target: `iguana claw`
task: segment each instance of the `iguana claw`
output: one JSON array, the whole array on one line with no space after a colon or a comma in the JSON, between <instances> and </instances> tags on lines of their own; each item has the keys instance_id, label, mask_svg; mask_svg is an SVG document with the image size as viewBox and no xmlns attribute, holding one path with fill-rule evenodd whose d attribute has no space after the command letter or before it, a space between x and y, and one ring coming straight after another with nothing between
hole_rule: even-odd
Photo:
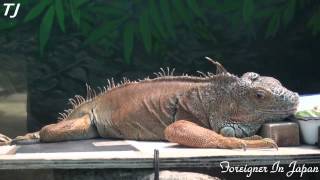
<instances>
[{"instance_id":1,"label":"iguana claw","mask_svg":"<svg viewBox=\"0 0 320 180\"><path fill-rule=\"evenodd\" d=\"M242 148L244 152L245 151L247 150L247 144L245 142L241 142L241 150Z\"/></svg>"},{"instance_id":2,"label":"iguana claw","mask_svg":"<svg viewBox=\"0 0 320 180\"><path fill-rule=\"evenodd\" d=\"M12 139L2 134L0 134L0 146L7 145L9 145L11 143Z\"/></svg>"},{"instance_id":3,"label":"iguana claw","mask_svg":"<svg viewBox=\"0 0 320 180\"><path fill-rule=\"evenodd\" d=\"M271 148L275 148L277 151L279 149L277 143L272 139L268 138L265 138L261 140L265 142L269 145L273 147Z\"/></svg>"},{"instance_id":4,"label":"iguana claw","mask_svg":"<svg viewBox=\"0 0 320 180\"><path fill-rule=\"evenodd\" d=\"M39 132L34 132L36 133L29 133L23 136L17 136L16 138L12 139L10 144L12 145L21 144L30 144L39 143L40 139Z\"/></svg>"}]
</instances>

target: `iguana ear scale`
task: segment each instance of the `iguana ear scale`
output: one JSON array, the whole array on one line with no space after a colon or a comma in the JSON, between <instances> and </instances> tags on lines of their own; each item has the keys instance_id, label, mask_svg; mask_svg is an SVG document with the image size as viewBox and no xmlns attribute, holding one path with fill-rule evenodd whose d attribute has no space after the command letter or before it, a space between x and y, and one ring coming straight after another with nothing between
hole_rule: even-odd
<instances>
[{"instance_id":1,"label":"iguana ear scale","mask_svg":"<svg viewBox=\"0 0 320 180\"><path fill-rule=\"evenodd\" d=\"M216 65L216 74L230 74L228 72L219 62L215 61L212 59L208 57L204 57L213 64Z\"/></svg>"},{"instance_id":2,"label":"iguana ear scale","mask_svg":"<svg viewBox=\"0 0 320 180\"><path fill-rule=\"evenodd\" d=\"M252 72L246 72L248 73L244 73L241 78L244 79L251 80L249 81L254 81L258 79L259 77L260 79L260 75L256 73Z\"/></svg>"}]
</instances>

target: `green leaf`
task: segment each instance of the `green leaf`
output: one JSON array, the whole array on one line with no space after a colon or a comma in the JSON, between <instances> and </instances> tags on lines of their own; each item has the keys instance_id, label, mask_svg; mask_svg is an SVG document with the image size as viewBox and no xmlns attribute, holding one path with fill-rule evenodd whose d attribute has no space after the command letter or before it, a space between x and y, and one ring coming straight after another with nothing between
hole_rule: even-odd
<instances>
[{"instance_id":1,"label":"green leaf","mask_svg":"<svg viewBox=\"0 0 320 180\"><path fill-rule=\"evenodd\" d=\"M64 21L65 17L63 5L61 0L55 0L55 7L57 19L60 27L63 32L65 32L65 25Z\"/></svg>"},{"instance_id":2,"label":"green leaf","mask_svg":"<svg viewBox=\"0 0 320 180\"><path fill-rule=\"evenodd\" d=\"M283 14L283 21L285 25L288 25L289 23L293 18L295 12L296 0L289 0L288 3L288 4Z\"/></svg>"},{"instance_id":3,"label":"green leaf","mask_svg":"<svg viewBox=\"0 0 320 180\"><path fill-rule=\"evenodd\" d=\"M260 9L259 11L255 12L255 18L259 19L268 18L269 18L276 13L280 11L276 8L272 7L265 9Z\"/></svg>"},{"instance_id":4,"label":"green leaf","mask_svg":"<svg viewBox=\"0 0 320 180\"><path fill-rule=\"evenodd\" d=\"M24 19L24 22L28 22L39 16L46 8L48 6L49 6L52 1L53 0L43 0L41 1L34 6L26 16Z\"/></svg>"},{"instance_id":5,"label":"green leaf","mask_svg":"<svg viewBox=\"0 0 320 180\"><path fill-rule=\"evenodd\" d=\"M230 12L239 10L242 6L243 8L243 1L237 1L231 0L233 1L223 0L225 1L221 1L214 3L213 7L212 5L213 10L218 11L220 13L230 13Z\"/></svg>"},{"instance_id":6,"label":"green leaf","mask_svg":"<svg viewBox=\"0 0 320 180\"><path fill-rule=\"evenodd\" d=\"M100 15L100 14L104 16L114 16L116 17L123 16L124 12L125 13L127 12L122 9L113 7L106 5L96 5L90 8L91 13L92 12Z\"/></svg>"},{"instance_id":7,"label":"green leaf","mask_svg":"<svg viewBox=\"0 0 320 180\"><path fill-rule=\"evenodd\" d=\"M254 10L254 5L253 0L244 0L243 9L243 19L246 24L249 24L251 21L253 16Z\"/></svg>"},{"instance_id":8,"label":"green leaf","mask_svg":"<svg viewBox=\"0 0 320 180\"><path fill-rule=\"evenodd\" d=\"M75 8L79 8L81 6L89 2L89 0L74 0L74 4Z\"/></svg>"},{"instance_id":9,"label":"green leaf","mask_svg":"<svg viewBox=\"0 0 320 180\"><path fill-rule=\"evenodd\" d=\"M307 24L307 27L312 29L312 33L313 35L317 35L320 31L320 6L310 19Z\"/></svg>"},{"instance_id":10,"label":"green leaf","mask_svg":"<svg viewBox=\"0 0 320 180\"><path fill-rule=\"evenodd\" d=\"M174 7L177 11L178 15L182 18L185 23L189 26L191 25L190 22L191 21L189 16L185 7L184 2L183 0L172 0L174 1L170 1L172 2Z\"/></svg>"},{"instance_id":11,"label":"green leaf","mask_svg":"<svg viewBox=\"0 0 320 180\"><path fill-rule=\"evenodd\" d=\"M151 37L150 24L148 11L144 11L141 16L140 15L139 24L140 31L144 45L148 53L150 53L152 48L152 41Z\"/></svg>"},{"instance_id":12,"label":"green leaf","mask_svg":"<svg viewBox=\"0 0 320 180\"><path fill-rule=\"evenodd\" d=\"M129 64L130 64L130 61L132 53L134 40L134 27L133 22L129 22L125 25L124 30L123 36L124 46L124 58L126 63Z\"/></svg>"},{"instance_id":13,"label":"green leaf","mask_svg":"<svg viewBox=\"0 0 320 180\"><path fill-rule=\"evenodd\" d=\"M166 27L171 36L175 38L176 36L174 29L174 26L172 20L173 19L172 16L171 12L172 12L169 6L169 1L167 0L161 0L160 2L160 6L162 14L163 14Z\"/></svg>"},{"instance_id":14,"label":"green leaf","mask_svg":"<svg viewBox=\"0 0 320 180\"><path fill-rule=\"evenodd\" d=\"M54 6L50 6L47 11L45 15L42 19L42 21L40 25L40 32L39 36L40 44L40 53L42 54L47 43L49 38L50 33L52 28L52 23L53 25L55 11L54 10Z\"/></svg>"},{"instance_id":15,"label":"green leaf","mask_svg":"<svg viewBox=\"0 0 320 180\"><path fill-rule=\"evenodd\" d=\"M80 24L80 11L78 7L77 6L77 0L70 0L70 10L72 18L76 24L77 25L79 26Z\"/></svg>"},{"instance_id":16,"label":"green leaf","mask_svg":"<svg viewBox=\"0 0 320 180\"><path fill-rule=\"evenodd\" d=\"M274 14L268 24L268 25L265 37L267 38L271 37L275 37L274 36L277 32L280 25L280 14Z\"/></svg>"},{"instance_id":17,"label":"green leaf","mask_svg":"<svg viewBox=\"0 0 320 180\"><path fill-rule=\"evenodd\" d=\"M6 30L12 28L14 28L17 24L17 22L10 19L11 20L0 20L0 30Z\"/></svg>"},{"instance_id":18,"label":"green leaf","mask_svg":"<svg viewBox=\"0 0 320 180\"><path fill-rule=\"evenodd\" d=\"M197 0L187 0L187 5L188 3L189 8L191 8L194 13L199 17L203 19L204 19L204 17L203 13L198 4Z\"/></svg>"},{"instance_id":19,"label":"green leaf","mask_svg":"<svg viewBox=\"0 0 320 180\"><path fill-rule=\"evenodd\" d=\"M295 117L299 118L312 117L320 117L320 111L316 109L309 109L311 110L306 110L297 112L295 113Z\"/></svg>"},{"instance_id":20,"label":"green leaf","mask_svg":"<svg viewBox=\"0 0 320 180\"><path fill-rule=\"evenodd\" d=\"M88 21L82 21L81 24L81 29L80 29L83 35L86 36L92 31L92 26L89 22L88 24Z\"/></svg>"},{"instance_id":21,"label":"green leaf","mask_svg":"<svg viewBox=\"0 0 320 180\"><path fill-rule=\"evenodd\" d=\"M162 21L159 10L158 9L155 0L149 0L149 4L150 14L151 18L155 25L157 30L158 30L163 38L166 38L166 34L163 26Z\"/></svg>"},{"instance_id":22,"label":"green leaf","mask_svg":"<svg viewBox=\"0 0 320 180\"><path fill-rule=\"evenodd\" d=\"M104 23L100 26L96 28L93 32L91 32L89 36L86 40L85 43L89 43L98 41L99 40L104 37L106 37L120 25L121 25L123 21L127 19L127 17L123 17L123 18L117 20L109 21L108 21Z\"/></svg>"}]
</instances>

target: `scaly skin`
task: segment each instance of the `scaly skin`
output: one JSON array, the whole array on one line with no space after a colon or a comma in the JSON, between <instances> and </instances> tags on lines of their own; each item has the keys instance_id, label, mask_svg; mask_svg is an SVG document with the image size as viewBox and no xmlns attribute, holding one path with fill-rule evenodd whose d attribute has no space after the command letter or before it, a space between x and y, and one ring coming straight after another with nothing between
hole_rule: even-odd
<instances>
[{"instance_id":1,"label":"scaly skin","mask_svg":"<svg viewBox=\"0 0 320 180\"><path fill-rule=\"evenodd\" d=\"M75 107L63 116L63 121L43 127L40 132L18 137L13 140L3 143L17 143L30 140L39 140L43 142L52 142L93 138L97 137L139 140L167 140L191 147L241 148L248 147L277 147L271 139L250 139L265 122L284 118L294 113L298 103L298 94L288 90L277 80L271 77L261 76L255 73L245 73L241 78L227 72L219 63L212 61L217 67L217 75L209 73L203 77L175 76L164 72L156 79L147 79L137 82L126 82L118 86L111 82L107 90L96 96L89 87L87 100L78 96L70 101Z\"/></svg>"}]
</instances>

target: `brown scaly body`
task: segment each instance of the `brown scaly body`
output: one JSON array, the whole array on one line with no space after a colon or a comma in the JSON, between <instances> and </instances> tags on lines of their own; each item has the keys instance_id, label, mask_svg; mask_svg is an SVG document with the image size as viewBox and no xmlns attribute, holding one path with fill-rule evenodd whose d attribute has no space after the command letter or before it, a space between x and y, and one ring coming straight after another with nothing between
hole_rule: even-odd
<instances>
[{"instance_id":1,"label":"brown scaly body","mask_svg":"<svg viewBox=\"0 0 320 180\"><path fill-rule=\"evenodd\" d=\"M32 139L39 139L43 142L49 142L92 138L96 137L130 139L137 140L167 140L188 146L199 147L238 148L245 146L254 147L271 147L276 145L270 140L244 140L239 138L252 137L261 125L267 121L287 117L295 111L298 101L298 95L286 89L276 79L259 75L255 73L246 73L240 78L229 73L217 62L212 61L217 67L217 74L203 74L205 77L179 76L173 76L170 71L160 73L158 78L152 79L147 79L137 82L125 82L117 87L112 80L109 84L108 89L96 96L88 86L88 95L87 99L77 96L70 101L75 107L62 115L63 120L56 124L48 125L41 129L39 134L33 133L14 139L13 143Z\"/></svg>"}]
</instances>

